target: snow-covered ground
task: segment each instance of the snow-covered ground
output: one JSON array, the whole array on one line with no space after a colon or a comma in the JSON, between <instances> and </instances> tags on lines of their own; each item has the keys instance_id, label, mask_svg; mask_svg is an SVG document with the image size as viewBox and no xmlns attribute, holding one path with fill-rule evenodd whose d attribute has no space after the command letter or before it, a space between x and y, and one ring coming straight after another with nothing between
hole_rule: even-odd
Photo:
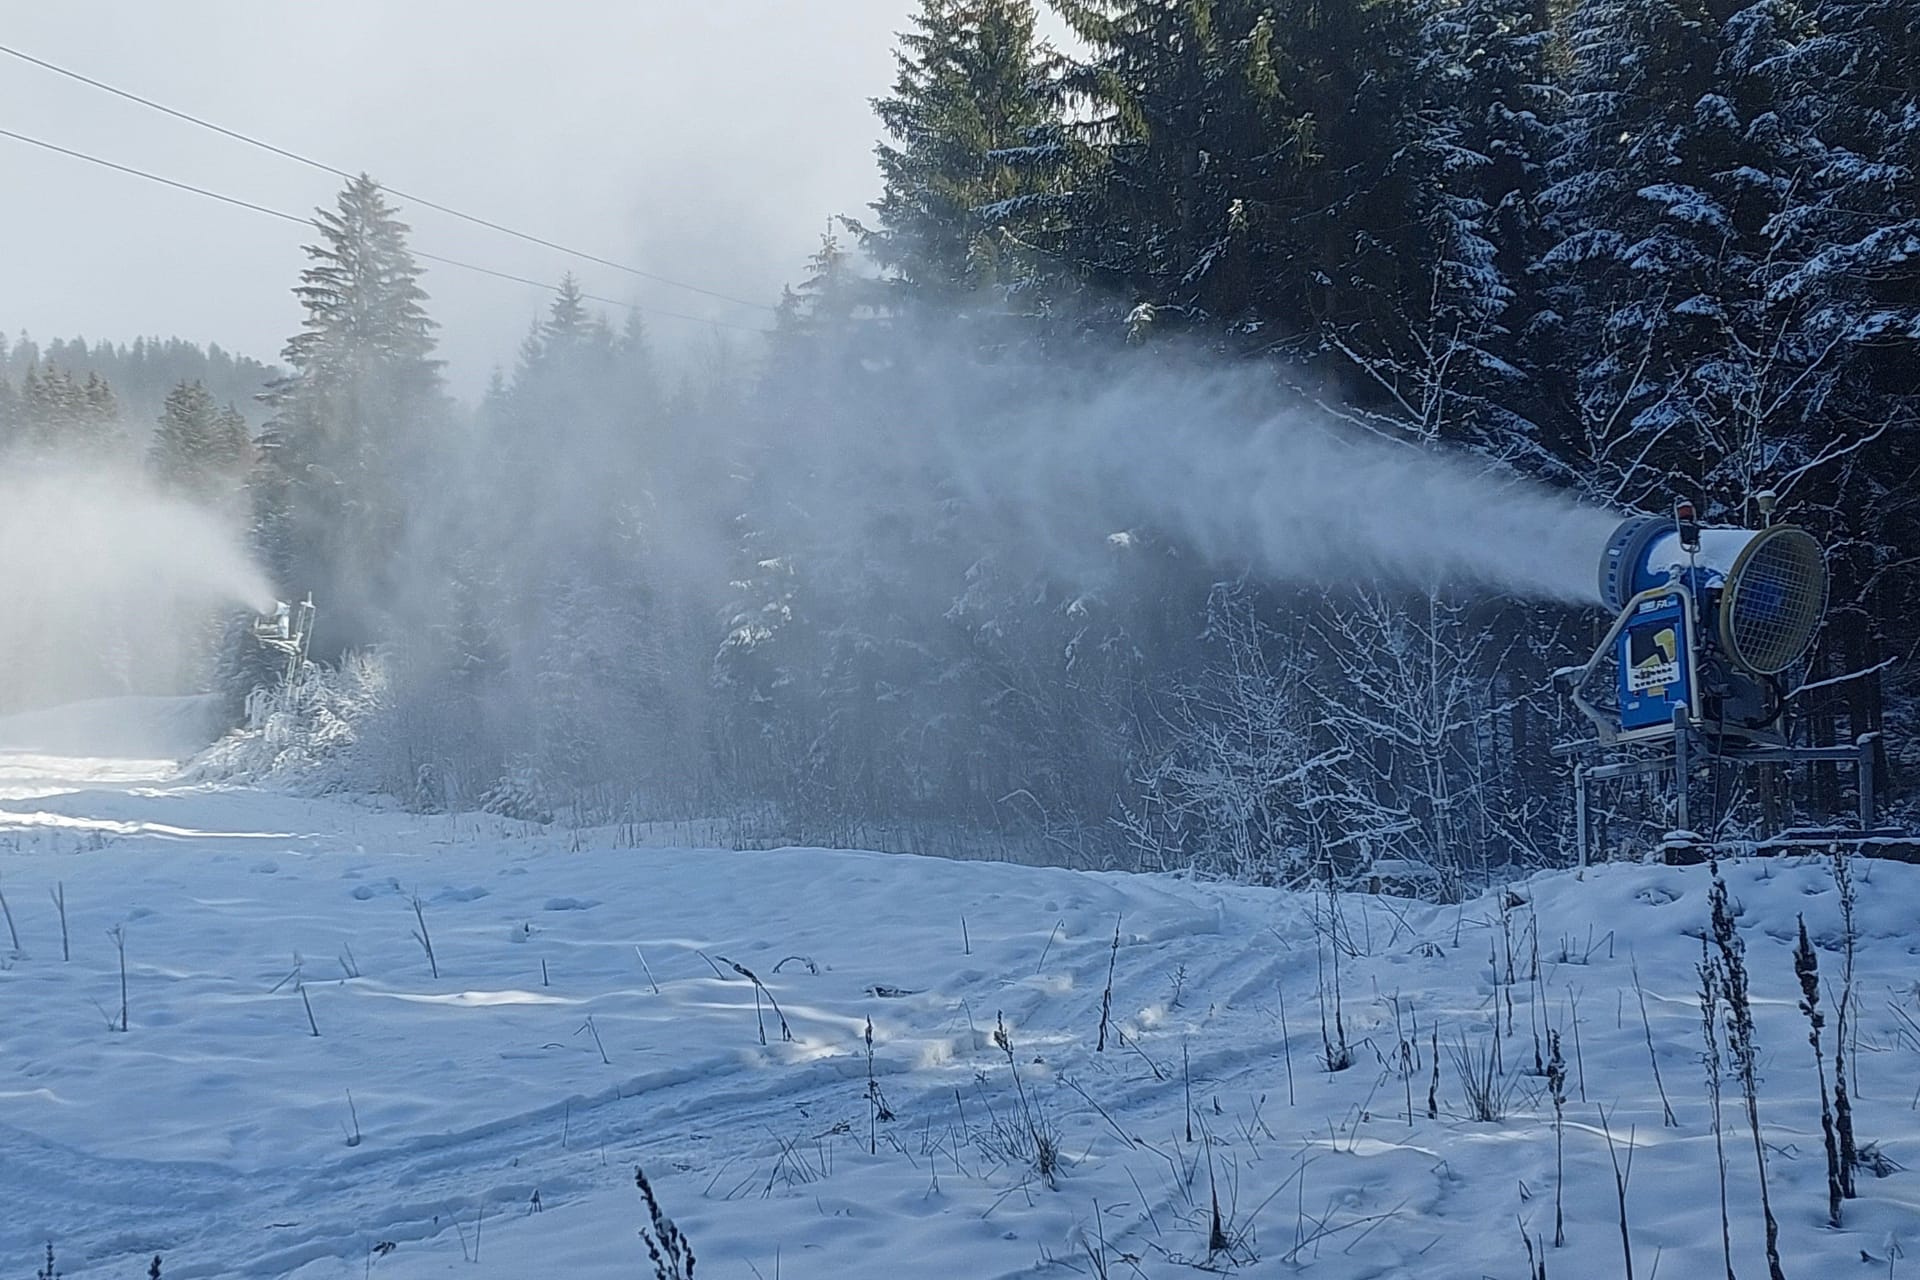
<instances>
[{"instance_id":1,"label":"snow-covered ground","mask_svg":"<svg viewBox=\"0 0 1920 1280\"><path fill-rule=\"evenodd\" d=\"M31 1275L50 1239L66 1277L140 1276L156 1252L167 1276L649 1276L636 1164L693 1245L702 1277L1177 1276L1201 1267L1247 1275L1523 1277L1522 1230L1542 1238L1553 1278L1623 1275L1615 1180L1602 1114L1624 1171L1635 1276L1720 1274L1719 1202L1695 993L1709 872L1627 865L1537 876L1463 907L1349 896L1339 902L1340 1015L1355 1061L1338 1074L1323 1069L1320 988L1334 978L1325 899L1232 886L866 853L638 848L471 815L441 818L173 780L172 758L198 745L189 706L132 704L0 725L0 880L20 941L0 945L0 1274ZM1817 1086L1789 952L1801 912L1837 992L1839 908L1825 864L1778 862L1726 868L1750 952L1768 1168L1788 1276L1920 1275L1920 1172L1863 1173L1842 1230L1828 1229ZM1894 1164L1920 1169L1920 1047L1904 1019L1920 1016L1920 867L1860 866L1856 1127ZM1730 1083L1725 1134L1736 1268L1764 1275L1753 1144ZM1569 1072L1564 1132L1565 1248L1553 1248L1556 1165L1553 1107L1534 1059L1547 1025L1562 1031ZM1508 1004L1501 1054L1505 1118L1468 1119L1458 1055L1482 1053ZM1633 980L1638 966L1659 1074L1677 1123L1666 1126ZM1050 1180L1031 1158L1035 1131L1060 1151ZM121 1020L116 926L125 942L127 1030ZM54 891L63 892L72 959L65 960ZM1110 970L1112 1011L1105 1052L1097 1048Z\"/></svg>"}]
</instances>

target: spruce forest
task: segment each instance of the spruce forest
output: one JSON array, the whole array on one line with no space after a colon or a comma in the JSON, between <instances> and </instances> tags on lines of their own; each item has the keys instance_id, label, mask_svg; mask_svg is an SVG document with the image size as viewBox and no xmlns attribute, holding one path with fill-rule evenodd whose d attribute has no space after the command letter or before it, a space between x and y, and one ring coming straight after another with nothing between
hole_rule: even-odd
<instances>
[{"instance_id":1,"label":"spruce forest","mask_svg":"<svg viewBox=\"0 0 1920 1280\"><path fill-rule=\"evenodd\" d=\"M1049 45L1030 0L920 0L875 115L882 198L835 220L760 336L728 335L663 355L642 313L607 314L568 276L476 407L449 394L436 359L432 275L412 254L404 204L363 175L318 214L296 293L306 319L272 368L188 343L14 345L0 369L0 448L109 454L247 527L280 592L316 601L315 674L242 764L256 774L385 794L407 807L579 824L716 821L735 848L781 842L1014 855L1077 867L1192 870L1270 885L1390 859L1430 866L1450 893L1511 867L1564 864L1571 841L1566 766L1549 749L1579 732L1554 672L1587 658L1609 618L1447 573L1284 572L1293 552L1209 536L1209 507L1261 495L1195 458L1245 447L1248 423L1473 464L1617 513L1695 500L1707 522L1756 526L1760 491L1828 548L1829 615L1791 701L1795 740L1826 746L1880 733L1877 768L1892 806L1912 810L1920 755L1920 5L1878 0L1045 0L1072 39ZM1702 830L1736 837L1781 808L1810 823L1849 811L1848 775L1825 768L1717 781ZM240 618L207 621L198 679L218 686L237 725L263 663ZM1657 794L1622 784L1604 799L1602 846L1630 850L1668 825ZM1130 511L1092 489L1123 464L1187 497ZM1390 510L1395 495L1361 487L1351 500ZM150 677L106 662L126 688Z\"/></svg>"}]
</instances>

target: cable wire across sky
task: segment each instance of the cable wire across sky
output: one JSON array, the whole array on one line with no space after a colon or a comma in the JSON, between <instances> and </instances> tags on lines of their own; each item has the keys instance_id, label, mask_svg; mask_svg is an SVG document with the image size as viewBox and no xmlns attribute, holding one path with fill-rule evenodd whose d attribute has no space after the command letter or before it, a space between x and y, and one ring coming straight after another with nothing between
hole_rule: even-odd
<instances>
[{"instance_id":1,"label":"cable wire across sky","mask_svg":"<svg viewBox=\"0 0 1920 1280\"><path fill-rule=\"evenodd\" d=\"M1 127L0 136L28 145L191 194L257 213L308 227L315 225L311 219L117 162ZM636 308L646 318L663 317L747 332L762 333L770 332L763 327L698 316L583 292L581 298L621 308ZM418 259L550 291L552 283L412 248L412 255Z\"/></svg>"},{"instance_id":2,"label":"cable wire across sky","mask_svg":"<svg viewBox=\"0 0 1920 1280\"><path fill-rule=\"evenodd\" d=\"M383 183L383 188L397 199L545 248L656 283L728 303L770 312L774 307L648 271L526 232ZM23 62L274 155L343 179L353 179L356 174L137 94L0 43L0 53ZM304 223L309 220L2 129L4 136L229 204ZM416 251L416 257L523 283L542 284L513 274ZM757 327L714 321L648 307L645 312L759 332ZM593 299L624 307L633 304L602 298Z\"/></svg>"}]
</instances>

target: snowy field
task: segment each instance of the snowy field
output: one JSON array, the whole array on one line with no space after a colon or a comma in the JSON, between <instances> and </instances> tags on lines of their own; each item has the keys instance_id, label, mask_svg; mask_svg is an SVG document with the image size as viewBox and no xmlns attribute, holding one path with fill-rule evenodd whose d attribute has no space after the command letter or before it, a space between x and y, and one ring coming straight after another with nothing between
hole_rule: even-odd
<instances>
[{"instance_id":1,"label":"snowy field","mask_svg":"<svg viewBox=\"0 0 1920 1280\"><path fill-rule=\"evenodd\" d=\"M648 1277L637 1164L697 1253L700 1277L1125 1276L1527 1277L1523 1232L1540 1240L1553 1278L1624 1275L1612 1133L1637 1277L1722 1274L1715 1143L1703 1081L1697 975L1709 872L1627 865L1537 876L1460 907L1349 895L1338 902L1252 888L864 853L621 848L615 834L553 834L484 816L436 818L175 780L173 762L200 744L194 704L149 702L0 722L0 882L19 942L0 932L0 1275L26 1278L53 1242L62 1276L141 1277L157 1252L167 1277ZM1813 860L1727 867L1753 975L1768 1175L1789 1277L1920 1275L1920 867L1860 865L1856 1129L1887 1161L1828 1228L1818 1087L1790 951L1804 913L1834 1010L1841 917L1828 866ZM1730 1080L1725 1135L1735 1268L1764 1276L1753 1140ZM1563 1135L1565 1247L1555 1249L1555 1109L1535 1063L1549 1026L1562 1032L1568 1076ZM1502 1118L1471 1119L1461 1067L1496 1043ZM1325 1070L1321 1024L1336 961L1350 1068Z\"/></svg>"}]
</instances>

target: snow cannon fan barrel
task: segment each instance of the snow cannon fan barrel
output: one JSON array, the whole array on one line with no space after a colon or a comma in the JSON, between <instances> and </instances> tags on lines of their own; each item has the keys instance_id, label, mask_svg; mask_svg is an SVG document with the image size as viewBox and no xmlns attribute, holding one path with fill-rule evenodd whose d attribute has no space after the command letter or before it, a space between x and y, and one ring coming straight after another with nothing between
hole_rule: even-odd
<instances>
[{"instance_id":1,"label":"snow cannon fan barrel","mask_svg":"<svg viewBox=\"0 0 1920 1280\"><path fill-rule=\"evenodd\" d=\"M1823 552L1817 541L1802 528L1783 525L1756 531L1734 528L1699 529L1697 551L1687 551L1676 523L1660 517L1635 516L1623 521L1610 540L1600 568L1600 594L1611 609L1622 610L1635 596L1681 582L1700 597L1717 596L1716 637L1727 658L1754 674L1777 675L1798 661L1810 647L1825 612L1827 579Z\"/></svg>"},{"instance_id":2,"label":"snow cannon fan barrel","mask_svg":"<svg viewBox=\"0 0 1920 1280\"><path fill-rule=\"evenodd\" d=\"M1677 714L1717 732L1771 737L1785 704L1779 676L1801 660L1815 639L1826 609L1827 577L1823 550L1812 534L1789 524L1756 529L1701 526L1690 503L1680 502L1672 517L1637 515L1624 519L1607 542L1598 567L1602 601L1619 615L1609 639L1618 662L1613 737L1638 737L1670 732Z\"/></svg>"}]
</instances>

